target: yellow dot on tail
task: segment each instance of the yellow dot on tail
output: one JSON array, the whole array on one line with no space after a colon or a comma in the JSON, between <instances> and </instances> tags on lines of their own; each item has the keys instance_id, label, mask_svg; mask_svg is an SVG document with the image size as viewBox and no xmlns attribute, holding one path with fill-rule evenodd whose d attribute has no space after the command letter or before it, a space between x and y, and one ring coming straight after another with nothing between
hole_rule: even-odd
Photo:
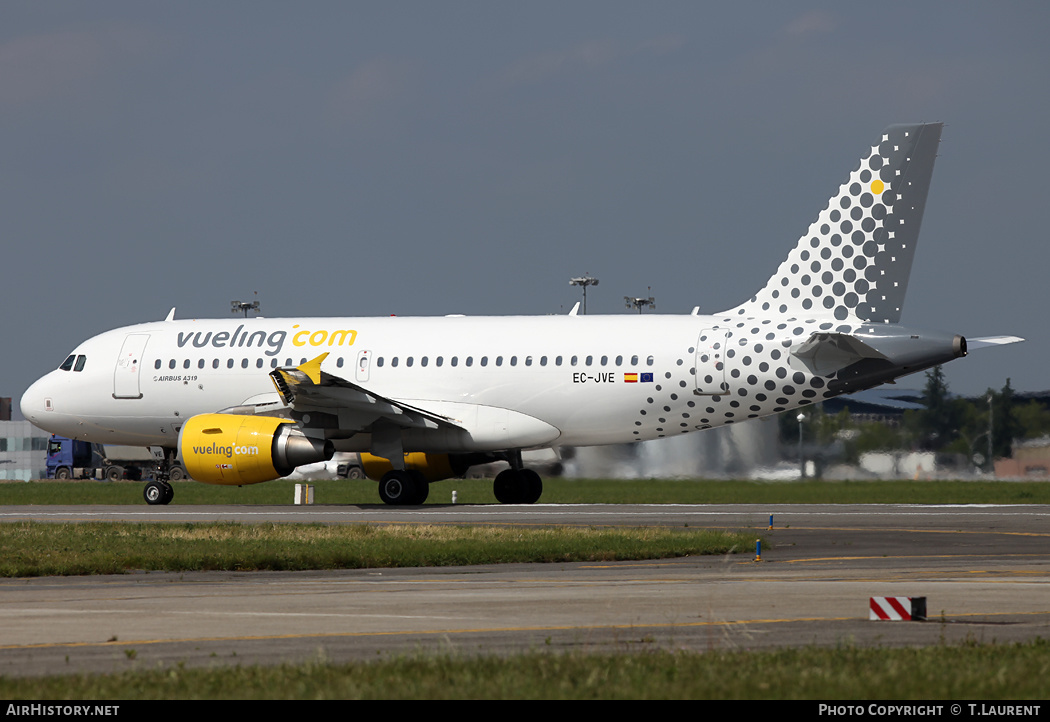
<instances>
[{"instance_id":1,"label":"yellow dot on tail","mask_svg":"<svg viewBox=\"0 0 1050 722\"><path fill-rule=\"evenodd\" d=\"M884 189L884 183L880 180L877 179L871 183L871 189L872 193L878 195L882 193Z\"/></svg>"}]
</instances>

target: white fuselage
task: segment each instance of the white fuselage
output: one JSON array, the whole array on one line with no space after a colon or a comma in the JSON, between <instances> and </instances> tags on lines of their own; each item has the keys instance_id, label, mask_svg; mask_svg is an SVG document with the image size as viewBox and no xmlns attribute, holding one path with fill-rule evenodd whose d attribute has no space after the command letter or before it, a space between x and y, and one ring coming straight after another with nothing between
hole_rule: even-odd
<instances>
[{"instance_id":1,"label":"white fuselage","mask_svg":"<svg viewBox=\"0 0 1050 722\"><path fill-rule=\"evenodd\" d=\"M818 330L852 331L859 326L818 316L805 319L708 316L621 315L617 316L309 318L218 320L168 320L115 329L87 340L72 352L79 362L69 370L55 370L36 382L23 396L22 411L37 426L62 435L104 443L174 447L181 424L194 415L257 403L280 403L269 373L274 368L296 366L327 352L321 369L377 394L459 420L479 440L477 450L608 444L663 438L779 412L820 399L827 392L824 381L793 360L789 351ZM443 449L439 435L405 435L405 451L472 450L468 448ZM367 434L340 441L341 450L368 450Z\"/></svg>"}]
</instances>

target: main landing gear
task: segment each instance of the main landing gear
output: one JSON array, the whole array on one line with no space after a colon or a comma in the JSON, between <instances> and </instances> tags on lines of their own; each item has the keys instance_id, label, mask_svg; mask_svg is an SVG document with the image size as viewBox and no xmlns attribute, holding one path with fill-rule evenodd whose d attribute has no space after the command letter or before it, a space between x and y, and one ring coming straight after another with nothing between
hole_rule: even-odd
<instances>
[{"instance_id":1,"label":"main landing gear","mask_svg":"<svg viewBox=\"0 0 1050 722\"><path fill-rule=\"evenodd\" d=\"M533 470L524 468L510 468L499 473L494 480L493 487L494 494L500 503L509 504L532 504L537 502L542 493L542 481L539 475Z\"/></svg>"},{"instance_id":2,"label":"main landing gear","mask_svg":"<svg viewBox=\"0 0 1050 722\"><path fill-rule=\"evenodd\" d=\"M384 474L379 484L379 493L383 502L389 505L421 505L425 502L429 494L429 482L421 472L413 469L406 469L400 470L394 469Z\"/></svg>"}]
</instances>

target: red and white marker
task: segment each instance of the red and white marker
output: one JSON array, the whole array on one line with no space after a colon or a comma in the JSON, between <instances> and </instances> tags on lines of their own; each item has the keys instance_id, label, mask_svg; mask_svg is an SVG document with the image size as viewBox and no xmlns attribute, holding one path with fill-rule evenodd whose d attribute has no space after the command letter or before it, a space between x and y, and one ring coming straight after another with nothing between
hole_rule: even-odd
<instances>
[{"instance_id":1,"label":"red and white marker","mask_svg":"<svg viewBox=\"0 0 1050 722\"><path fill-rule=\"evenodd\" d=\"M926 619L926 597L871 597L869 603L869 620L906 620L917 621Z\"/></svg>"}]
</instances>

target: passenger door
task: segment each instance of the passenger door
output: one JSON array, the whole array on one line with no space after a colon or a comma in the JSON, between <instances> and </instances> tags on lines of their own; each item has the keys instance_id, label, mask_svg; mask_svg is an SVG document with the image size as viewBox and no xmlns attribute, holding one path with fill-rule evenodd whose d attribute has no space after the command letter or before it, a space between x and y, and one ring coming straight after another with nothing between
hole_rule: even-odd
<instances>
[{"instance_id":1,"label":"passenger door","mask_svg":"<svg viewBox=\"0 0 1050 722\"><path fill-rule=\"evenodd\" d=\"M142 398L142 394L140 389L139 376L144 349L149 338L149 334L129 334L125 339L116 363L114 375L114 386L113 397L133 399Z\"/></svg>"}]
</instances>

